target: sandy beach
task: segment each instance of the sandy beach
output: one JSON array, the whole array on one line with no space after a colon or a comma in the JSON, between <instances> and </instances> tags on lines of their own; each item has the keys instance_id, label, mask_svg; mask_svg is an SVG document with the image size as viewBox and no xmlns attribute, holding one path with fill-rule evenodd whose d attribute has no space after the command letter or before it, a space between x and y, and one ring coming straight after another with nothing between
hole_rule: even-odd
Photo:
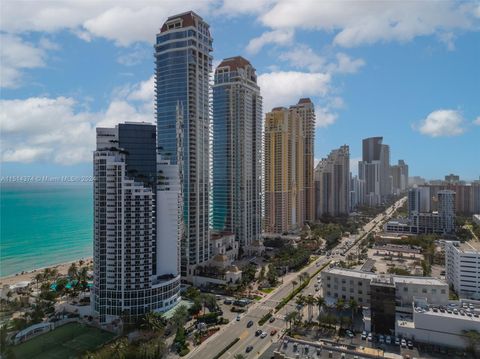
<instances>
[{"instance_id":1,"label":"sandy beach","mask_svg":"<svg viewBox=\"0 0 480 359\"><path fill-rule=\"evenodd\" d=\"M84 261L83 266L93 264L93 257L87 257L75 261L71 261L59 264L37 269L30 271L22 273L24 274L19 273L15 275L8 276L0 278L0 288L6 285L12 285L20 282L27 281L34 281L34 278L37 273L42 272L46 268L56 268L60 274L65 275L67 274L68 270L72 263L76 263L79 268L80 266L80 261Z\"/></svg>"}]
</instances>

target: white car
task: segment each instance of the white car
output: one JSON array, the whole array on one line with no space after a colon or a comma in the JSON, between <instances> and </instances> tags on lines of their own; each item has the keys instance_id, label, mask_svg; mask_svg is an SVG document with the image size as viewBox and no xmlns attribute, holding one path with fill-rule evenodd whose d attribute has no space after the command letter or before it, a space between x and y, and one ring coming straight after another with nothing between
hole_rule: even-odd
<instances>
[{"instance_id":1,"label":"white car","mask_svg":"<svg viewBox=\"0 0 480 359\"><path fill-rule=\"evenodd\" d=\"M242 320L241 319L240 315L237 315L236 320L238 321Z\"/></svg>"},{"instance_id":2,"label":"white car","mask_svg":"<svg viewBox=\"0 0 480 359\"><path fill-rule=\"evenodd\" d=\"M265 338L267 336L267 332L263 331L260 336L261 338Z\"/></svg>"},{"instance_id":3,"label":"white car","mask_svg":"<svg viewBox=\"0 0 480 359\"><path fill-rule=\"evenodd\" d=\"M390 345L391 343L391 337L390 336L386 336L385 341L386 344Z\"/></svg>"},{"instance_id":4,"label":"white car","mask_svg":"<svg viewBox=\"0 0 480 359\"><path fill-rule=\"evenodd\" d=\"M373 339L372 333L369 333L367 339L370 343L371 341L372 343Z\"/></svg>"},{"instance_id":5,"label":"white car","mask_svg":"<svg viewBox=\"0 0 480 359\"><path fill-rule=\"evenodd\" d=\"M406 349L407 343L405 339L401 339L401 345L404 349L405 347Z\"/></svg>"}]
</instances>

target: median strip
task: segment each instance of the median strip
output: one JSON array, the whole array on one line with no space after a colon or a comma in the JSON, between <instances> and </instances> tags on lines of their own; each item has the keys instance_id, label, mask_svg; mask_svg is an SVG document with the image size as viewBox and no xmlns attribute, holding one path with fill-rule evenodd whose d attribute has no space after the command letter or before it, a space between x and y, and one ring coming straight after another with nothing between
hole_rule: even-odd
<instances>
[{"instance_id":1,"label":"median strip","mask_svg":"<svg viewBox=\"0 0 480 359\"><path fill-rule=\"evenodd\" d=\"M220 352L212 358L214 359L218 359L224 354L234 345L241 339L237 337Z\"/></svg>"},{"instance_id":2,"label":"median strip","mask_svg":"<svg viewBox=\"0 0 480 359\"><path fill-rule=\"evenodd\" d=\"M313 278L330 264L330 261L329 261L322 266L311 276L306 280L298 287L294 289L291 293L281 300L279 304L275 307L275 312L277 312L281 309L292 299L309 284L310 280Z\"/></svg>"}]
</instances>

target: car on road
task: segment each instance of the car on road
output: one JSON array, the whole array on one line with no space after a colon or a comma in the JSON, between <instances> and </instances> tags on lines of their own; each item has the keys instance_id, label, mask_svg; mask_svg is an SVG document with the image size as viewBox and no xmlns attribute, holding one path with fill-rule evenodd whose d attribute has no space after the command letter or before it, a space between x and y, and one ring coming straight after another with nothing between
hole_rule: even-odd
<instances>
[{"instance_id":1,"label":"car on road","mask_svg":"<svg viewBox=\"0 0 480 359\"><path fill-rule=\"evenodd\" d=\"M370 343L371 341L372 343L373 339L372 333L369 333L367 339Z\"/></svg>"},{"instance_id":2,"label":"car on road","mask_svg":"<svg viewBox=\"0 0 480 359\"><path fill-rule=\"evenodd\" d=\"M405 347L406 349L407 343L405 339L401 339L401 345L404 349Z\"/></svg>"},{"instance_id":3,"label":"car on road","mask_svg":"<svg viewBox=\"0 0 480 359\"><path fill-rule=\"evenodd\" d=\"M255 336L260 336L262 334L262 330L258 329L260 330L258 330L255 332Z\"/></svg>"},{"instance_id":4,"label":"car on road","mask_svg":"<svg viewBox=\"0 0 480 359\"><path fill-rule=\"evenodd\" d=\"M354 337L354 333L351 331L347 329L345 333L346 333L346 336L350 337L348 338L352 338Z\"/></svg>"},{"instance_id":5,"label":"car on road","mask_svg":"<svg viewBox=\"0 0 480 359\"><path fill-rule=\"evenodd\" d=\"M277 330L276 329L272 329L270 333L271 336L274 336L277 332Z\"/></svg>"},{"instance_id":6,"label":"car on road","mask_svg":"<svg viewBox=\"0 0 480 359\"><path fill-rule=\"evenodd\" d=\"M408 340L407 343L407 345L409 349L413 349L413 344L411 340Z\"/></svg>"},{"instance_id":7,"label":"car on road","mask_svg":"<svg viewBox=\"0 0 480 359\"><path fill-rule=\"evenodd\" d=\"M364 340L366 340L367 336L367 332L365 331L363 331L361 335L361 339Z\"/></svg>"},{"instance_id":8,"label":"car on road","mask_svg":"<svg viewBox=\"0 0 480 359\"><path fill-rule=\"evenodd\" d=\"M268 335L267 332L263 331L260 335L261 338L264 338Z\"/></svg>"},{"instance_id":9,"label":"car on road","mask_svg":"<svg viewBox=\"0 0 480 359\"><path fill-rule=\"evenodd\" d=\"M253 326L253 324L254 324L252 320L250 320L247 324L247 328L251 328L249 327Z\"/></svg>"},{"instance_id":10,"label":"car on road","mask_svg":"<svg viewBox=\"0 0 480 359\"><path fill-rule=\"evenodd\" d=\"M275 317L271 317L269 320L269 323L273 323L275 321Z\"/></svg>"},{"instance_id":11,"label":"car on road","mask_svg":"<svg viewBox=\"0 0 480 359\"><path fill-rule=\"evenodd\" d=\"M246 347L246 352L248 353L253 350L253 346L251 345L250 345Z\"/></svg>"},{"instance_id":12,"label":"car on road","mask_svg":"<svg viewBox=\"0 0 480 359\"><path fill-rule=\"evenodd\" d=\"M240 321L241 319L240 315L238 315L237 314L236 321Z\"/></svg>"},{"instance_id":13,"label":"car on road","mask_svg":"<svg viewBox=\"0 0 480 359\"><path fill-rule=\"evenodd\" d=\"M232 304L232 300L228 299L226 299L222 302L226 305L231 305Z\"/></svg>"}]
</instances>

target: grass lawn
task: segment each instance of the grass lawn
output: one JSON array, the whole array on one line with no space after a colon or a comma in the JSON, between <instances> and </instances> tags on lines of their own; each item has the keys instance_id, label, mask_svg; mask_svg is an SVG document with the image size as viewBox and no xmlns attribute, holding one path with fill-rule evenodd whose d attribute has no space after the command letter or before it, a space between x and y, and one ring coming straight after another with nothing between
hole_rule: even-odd
<instances>
[{"instance_id":1,"label":"grass lawn","mask_svg":"<svg viewBox=\"0 0 480 359\"><path fill-rule=\"evenodd\" d=\"M266 294L268 294L272 292L274 289L275 291L275 287L271 288L266 288L260 289L260 291Z\"/></svg>"},{"instance_id":2,"label":"grass lawn","mask_svg":"<svg viewBox=\"0 0 480 359\"><path fill-rule=\"evenodd\" d=\"M17 346L13 346L13 351L17 359L27 358L30 359L61 359L76 358L86 351L95 349L98 346L114 337L114 334L92 327L82 325L78 323L69 323L45 334L39 336Z\"/></svg>"}]
</instances>

